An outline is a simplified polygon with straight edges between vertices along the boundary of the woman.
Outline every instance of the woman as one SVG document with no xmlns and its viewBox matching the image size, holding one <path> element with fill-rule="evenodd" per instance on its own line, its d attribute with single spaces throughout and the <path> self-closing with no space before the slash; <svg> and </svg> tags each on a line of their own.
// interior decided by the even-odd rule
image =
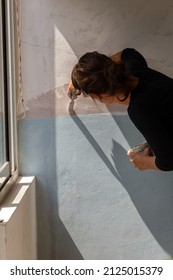
<svg viewBox="0 0 173 280">
<path fill-rule="evenodd" d="M 137 153 L 129 152 L 130 161 L 134 164 L 135 167 L 141 170 L 146 170 L 151 169 L 156 170 L 169 171 L 173 170 L 173 110 L 173 80 L 165 75 L 148 67 L 146 60 L 136 49 L 127 48 L 111 57 L 111 58 L 96 52 L 87 53 L 80 58 L 78 63 L 73 68 L 71 76 L 71 83 L 69 84 L 68 91 L 69 97 L 74 90 L 77 95 L 83 93 L 106 104 L 115 103 L 123 104 L 128 106 L 128 115 L 132 121 L 145 138 L 151 148 L 154 155 L 149 154 L 149 147 L 142 152 Z"/>
</svg>

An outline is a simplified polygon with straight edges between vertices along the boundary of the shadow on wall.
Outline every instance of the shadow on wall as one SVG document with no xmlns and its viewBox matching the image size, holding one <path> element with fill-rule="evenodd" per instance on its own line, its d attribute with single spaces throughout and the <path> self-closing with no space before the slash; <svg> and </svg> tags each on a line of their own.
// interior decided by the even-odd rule
<svg viewBox="0 0 173 280">
<path fill-rule="evenodd" d="M 58 196 L 57 191 L 58 185 L 56 159 L 56 135 L 55 122 L 54 118 L 50 118 L 46 119 L 28 119 L 20 120 L 18 124 L 19 128 L 19 138 L 20 156 L 19 160 L 20 170 L 20 174 L 23 176 L 35 175 L 37 179 L 36 189 L 37 211 L 37 241 L 38 259 L 75 259 L 79 260 L 83 258 L 71 237 L 60 219 L 58 215 Z"/>
<path fill-rule="evenodd" d="M 173 172 L 168 172 L 146 171 L 142 172 L 131 168 L 131 163 L 129 166 L 127 163 L 127 152 L 117 143 L 113 141 L 112 157 L 114 161 L 115 165 L 120 176 L 122 185 L 123 185 L 129 194 L 138 212 L 152 234 L 162 248 L 172 256 L 173 256 L 173 226 L 172 222 L 173 204 L 173 195 L 172 180 Z M 134 139 L 134 135 L 130 132 L 133 131 L 133 124 L 127 125 L 126 121 L 121 118 L 114 116 L 115 121 L 121 129 L 125 137 L 129 143 L 137 144 L 138 143 L 133 143 Z"/>
<path fill-rule="evenodd" d="M 122 42 L 118 41 L 117 42 L 117 38 L 121 38 L 123 33 L 126 38 L 126 41 L 129 42 L 131 34 L 127 31 L 127 22 L 132 21 L 133 16 L 128 7 L 127 2 L 110 0 L 106 1 L 102 0 L 86 1 L 74 0 L 70 1 L 66 0 L 65 1 L 61 1 L 61 5 L 58 5 L 58 15 L 54 14 L 55 23 L 58 29 L 69 44 L 77 58 L 78 58 L 86 52 L 91 51 L 98 50 L 104 52 L 111 53 L 113 45 L 117 47 L 117 52 L 122 46 Z M 69 9 L 69 6 L 74 7 L 73 10 Z M 131 0 L 134 2 L 137 0 Z M 133 25 L 133 31 L 135 29 Z"/>
<path fill-rule="evenodd" d="M 155 55 L 160 61 L 164 59 L 160 55 L 158 48 L 158 43 L 162 51 L 162 53 L 166 51 L 171 52 L 170 46 L 171 42 L 172 31 L 170 27 L 173 21 L 172 16 L 172 10 L 173 8 L 169 1 L 165 1 L 164 4 L 160 1 L 155 0 L 151 1 L 148 0 L 144 1 L 131 0 L 129 5 L 126 0 L 119 1 L 111 0 L 103 1 L 105 0 L 82 1 L 78 0 L 64 0 L 57 4 L 57 12 L 50 16 L 55 19 L 54 20 L 57 27 L 71 47 L 78 58 L 86 52 L 97 50 L 108 54 L 112 54 L 128 46 L 128 47 L 132 46 L 143 50 L 145 55 L 148 50 L 150 56 Z"/>
<path fill-rule="evenodd" d="M 117 11 L 117 6 L 114 0 L 110 0 L 106 1 L 102 0 L 86 1 L 74 0 L 70 1 L 66 0 L 65 1 L 61 1 L 61 3 L 58 7 L 58 17 L 56 12 L 54 15 L 56 25 L 59 30 L 63 35 L 63 36 L 69 44 L 75 54 L 78 58 L 84 53 L 90 50 L 94 50 L 99 47 L 100 48 L 104 47 L 104 46 L 107 41 L 109 46 L 110 38 L 112 41 L 112 32 L 107 32 L 106 29 L 112 29 L 112 26 L 116 26 L 116 19 L 115 15 L 113 11 L 113 6 Z M 69 6 L 74 8 L 72 10 Z"/>
<path fill-rule="evenodd" d="M 84 135 L 88 141 L 97 153 L 99 156 L 103 161 L 113 175 L 118 179 L 119 179 L 119 177 L 114 166 L 113 166 L 111 162 L 104 152 L 98 144 L 94 138 L 90 133 L 89 131 L 78 116 L 76 114 L 73 108 L 74 106 L 74 101 L 71 101 L 69 105 L 69 114 L 74 122 L 78 127 L 80 130 Z"/>
<path fill-rule="evenodd" d="M 110 171 L 121 183 L 128 193 L 132 201 L 140 216 L 155 239 L 166 252 L 173 256 L 173 226 L 172 222 L 173 204 L 172 172 L 164 173 L 149 171 L 142 172 L 134 169 L 132 165 L 129 162 L 127 155 L 127 151 L 113 139 L 113 146 L 111 155 L 114 163 L 114 167 L 111 162 L 80 119 L 73 110 L 73 103 L 72 101 L 69 112 L 72 119 L 90 143 Z M 132 132 L 134 129 L 133 124 L 129 123 L 127 116 L 113 116 L 115 122 L 120 128 L 128 142 L 134 145 L 134 138 Z"/>
<path fill-rule="evenodd" d="M 38 239 L 37 243 L 38 253 L 38 259 L 63 260 L 82 260 L 83 258 L 72 238 L 69 233 L 66 229 L 58 214 L 57 189 L 57 185 L 53 188 L 49 185 L 49 181 L 45 187 L 45 181 L 42 181 L 43 177 L 36 176 L 37 178 L 37 188 L 36 195 L 38 203 L 37 204 L 37 217 L 39 217 L 38 221 L 37 230 Z M 52 202 L 46 205 L 46 201 L 50 200 Z M 49 187 L 51 188 L 50 192 L 46 189 Z M 54 185 L 58 181 L 53 181 Z M 46 190 L 47 191 L 43 191 L 44 186 Z"/>
<path fill-rule="evenodd" d="M 173 256 L 173 226 L 172 222 L 173 204 L 173 192 L 170 174 L 161 174 L 159 173 L 155 174 L 149 171 L 141 173 L 139 170 L 135 172 L 127 162 L 127 157 L 126 152 L 117 142 L 113 141 L 112 157 L 120 177 L 120 181 L 121 183 L 127 191 L 130 197 L 140 216 L 152 234 L 155 239 L 166 252 Z"/>
</svg>

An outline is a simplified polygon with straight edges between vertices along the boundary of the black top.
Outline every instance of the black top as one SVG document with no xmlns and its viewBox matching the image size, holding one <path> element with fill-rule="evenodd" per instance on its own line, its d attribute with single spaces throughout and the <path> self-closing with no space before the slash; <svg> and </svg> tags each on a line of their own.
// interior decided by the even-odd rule
<svg viewBox="0 0 173 280">
<path fill-rule="evenodd" d="M 173 79 L 172 79 L 165 75 L 148 67 L 147 63 L 143 56 L 137 51 L 134 49 L 128 48 L 123 50 L 121 58 L 130 72 L 135 76 L 139 78 L 139 83 L 136 88 L 132 91 L 131 96 L 130 103 L 128 109 L 128 113 L 130 118 L 135 125 L 138 129 L 143 135 L 153 151 L 156 157 L 156 161 L 155 162 L 157 167 L 162 170 L 167 171 L 173 170 Z"/>
</svg>

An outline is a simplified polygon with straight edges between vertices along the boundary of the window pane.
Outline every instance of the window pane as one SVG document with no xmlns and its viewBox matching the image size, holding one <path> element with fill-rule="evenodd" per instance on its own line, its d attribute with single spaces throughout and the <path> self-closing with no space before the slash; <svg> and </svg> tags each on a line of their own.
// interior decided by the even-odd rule
<svg viewBox="0 0 173 280">
<path fill-rule="evenodd" d="M 15 95 L 15 60 L 14 53 L 15 55 L 14 42 L 14 8 L 13 3 L 16 1 L 6 0 L 0 0 L 0 196 L 1 200 L 6 191 L 1 191 L 4 186 L 8 181 L 8 188 L 16 179 L 18 175 L 17 164 L 17 133 L 16 112 L 15 108 L 16 104 Z"/>
<path fill-rule="evenodd" d="M 4 110 L 3 105 L 4 103 L 2 93 L 2 91 L 0 91 L 0 169 L 2 166 L 6 161 L 6 145 L 5 140 L 6 142 L 5 135 L 5 127 Z"/>
<path fill-rule="evenodd" d="M 3 51 L 2 32 L 2 17 L 1 8 L 0 11 L 0 169 L 2 166 L 6 161 L 7 160 L 6 155 L 6 139 L 5 120 L 5 102 L 4 97 L 5 99 L 4 90 L 4 84 L 3 65 Z"/>
</svg>

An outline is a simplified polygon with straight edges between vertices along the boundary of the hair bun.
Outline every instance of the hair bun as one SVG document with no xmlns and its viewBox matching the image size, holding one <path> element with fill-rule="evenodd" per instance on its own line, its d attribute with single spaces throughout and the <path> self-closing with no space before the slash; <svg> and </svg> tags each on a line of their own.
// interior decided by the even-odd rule
<svg viewBox="0 0 173 280">
<path fill-rule="evenodd" d="M 108 82 L 109 86 L 115 88 L 115 87 L 119 82 L 120 84 L 122 83 L 127 79 L 127 75 L 125 65 L 122 63 L 118 63 L 113 61 L 109 61 L 105 66 L 104 69 L 104 76 L 105 78 Z"/>
<path fill-rule="evenodd" d="M 98 94 L 105 93 L 113 94 L 121 88 L 124 88 L 127 83 L 129 79 L 129 75 L 126 70 L 125 66 L 122 62 L 118 63 L 112 60 L 111 58 L 97 52 L 91 52 L 87 53 L 80 58 L 78 62 L 73 69 L 71 76 L 72 83 L 75 89 L 82 90 L 86 92 L 86 94 L 94 93 Z"/>
<path fill-rule="evenodd" d="M 122 63 L 117 63 L 117 79 L 119 83 L 120 83 L 124 82 L 124 80 L 126 76 L 126 69 L 124 64 Z"/>
</svg>

